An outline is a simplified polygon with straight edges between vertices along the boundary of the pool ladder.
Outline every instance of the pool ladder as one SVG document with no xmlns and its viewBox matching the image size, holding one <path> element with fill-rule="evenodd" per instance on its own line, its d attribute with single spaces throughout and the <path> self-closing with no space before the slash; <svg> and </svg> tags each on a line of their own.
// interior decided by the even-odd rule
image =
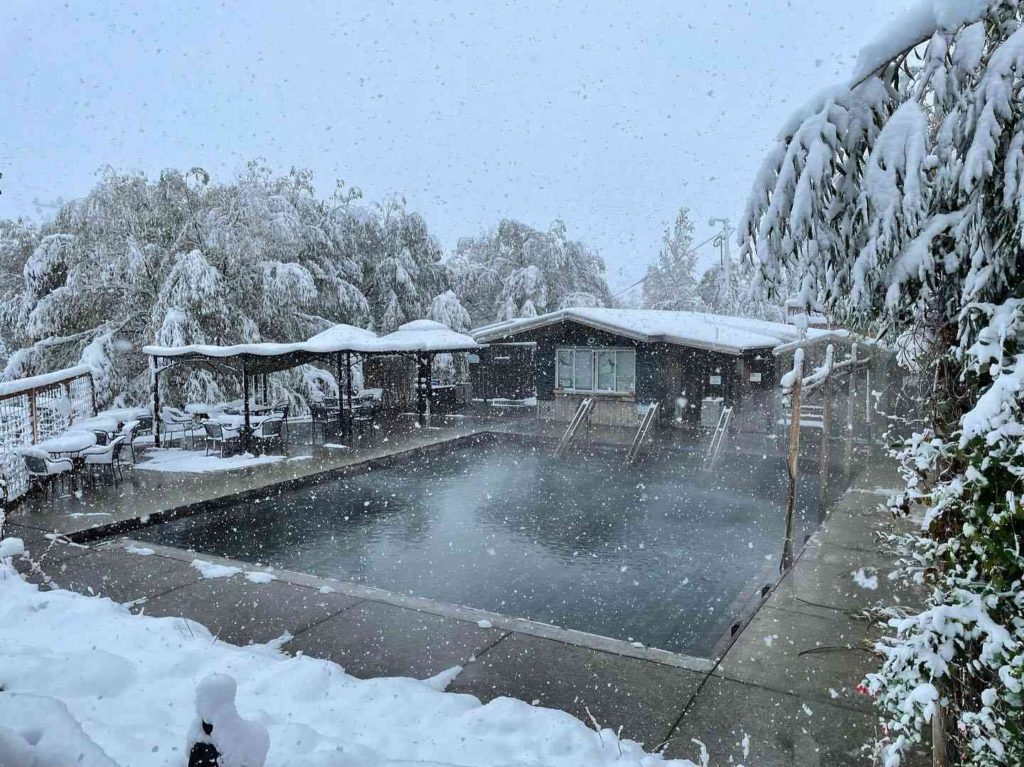
<svg viewBox="0 0 1024 767">
<path fill-rule="evenodd" d="M 733 412 L 733 406 L 725 406 L 721 411 L 716 428 L 705 456 L 704 468 L 708 470 L 713 469 L 717 462 L 730 424 Z"/>
<path fill-rule="evenodd" d="M 556 457 L 561 455 L 565 449 L 570 443 L 581 425 L 587 420 L 594 404 L 594 399 L 589 397 L 582 400 L 570 423 L 556 449 L 554 454 Z"/>
<path fill-rule="evenodd" d="M 661 403 L 653 403 L 646 412 L 643 418 L 627 455 L 626 462 L 628 465 L 634 463 L 639 454 L 642 444 L 653 427 Z"/>
</svg>

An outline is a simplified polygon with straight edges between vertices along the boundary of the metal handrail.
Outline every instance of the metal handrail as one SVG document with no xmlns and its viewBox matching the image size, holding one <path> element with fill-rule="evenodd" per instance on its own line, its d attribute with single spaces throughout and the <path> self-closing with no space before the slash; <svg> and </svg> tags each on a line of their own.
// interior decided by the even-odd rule
<svg viewBox="0 0 1024 767">
<path fill-rule="evenodd" d="M 582 400 L 568 427 L 555 451 L 554 456 L 559 456 L 569 444 L 583 422 L 589 415 L 594 403 L 594 399 L 589 397 Z"/>
<path fill-rule="evenodd" d="M 653 426 L 658 411 L 661 403 L 653 403 L 648 409 L 641 422 L 627 456 L 626 463 L 631 464 L 636 460 L 643 442 Z"/>
</svg>

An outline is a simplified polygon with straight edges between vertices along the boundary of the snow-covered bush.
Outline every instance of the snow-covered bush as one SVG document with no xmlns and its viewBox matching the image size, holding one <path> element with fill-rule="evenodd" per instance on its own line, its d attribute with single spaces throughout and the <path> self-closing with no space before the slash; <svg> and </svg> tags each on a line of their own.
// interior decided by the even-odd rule
<svg viewBox="0 0 1024 767">
<path fill-rule="evenodd" d="M 909 744 L 926 736 L 935 718 L 938 743 L 960 763 L 974 765 L 1024 764 L 1024 699 L 1021 694 L 1024 630 L 1024 566 L 1019 539 L 1021 478 L 1024 474 L 1021 386 L 1024 381 L 1021 272 L 1024 241 L 1024 123 L 1020 96 L 1024 80 L 1024 16 L 1017 0 L 923 0 L 862 52 L 851 81 L 820 94 L 786 124 L 757 177 L 741 233 L 744 254 L 758 265 L 758 281 L 771 292 L 788 272 L 800 276 L 799 298 L 807 307 L 821 301 L 833 312 L 898 339 L 932 381 L 929 428 L 917 434 L 899 451 L 908 485 L 893 507 L 925 510 L 921 534 L 903 538 L 908 573 L 928 589 L 928 601 L 920 613 L 893 610 L 880 648 L 885 663 L 867 682 L 885 714 L 886 735 L 879 745 L 886 765 L 898 765 Z"/>
</svg>

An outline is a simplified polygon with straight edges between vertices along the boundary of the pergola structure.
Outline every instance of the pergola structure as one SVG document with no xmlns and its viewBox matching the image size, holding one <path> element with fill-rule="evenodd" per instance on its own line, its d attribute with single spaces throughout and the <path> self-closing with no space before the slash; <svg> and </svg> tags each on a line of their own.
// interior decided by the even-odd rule
<svg viewBox="0 0 1024 767">
<path fill-rule="evenodd" d="M 432 377 L 433 360 L 437 354 L 465 352 L 479 349 L 480 345 L 469 336 L 455 332 L 440 323 L 429 320 L 415 320 L 386 335 L 379 336 L 371 331 L 344 324 L 336 325 L 301 343 L 260 343 L 225 346 L 209 345 L 189 345 L 177 347 L 146 345 L 142 351 L 150 357 L 150 363 L 155 445 L 160 446 L 160 405 L 159 382 L 161 373 L 182 364 L 201 365 L 242 377 L 243 425 L 241 434 L 243 449 L 249 450 L 252 435 L 250 401 L 253 381 L 265 380 L 265 375 L 307 364 L 334 370 L 339 389 L 339 402 L 344 397 L 351 416 L 353 395 L 352 378 L 353 354 L 357 359 L 373 356 L 403 356 L 415 360 L 417 367 L 418 420 L 421 426 L 426 424 L 428 404 L 433 398 Z M 351 419 L 344 416 L 345 408 L 339 406 L 338 417 L 340 431 L 345 434 L 352 429 Z M 345 384 L 342 392 L 343 370 Z"/>
</svg>

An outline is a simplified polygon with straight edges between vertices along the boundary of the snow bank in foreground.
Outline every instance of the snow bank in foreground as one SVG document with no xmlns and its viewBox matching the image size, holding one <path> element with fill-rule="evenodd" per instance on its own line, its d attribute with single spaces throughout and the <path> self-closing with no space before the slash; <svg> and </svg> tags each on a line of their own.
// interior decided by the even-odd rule
<svg viewBox="0 0 1024 767">
<path fill-rule="evenodd" d="M 180 767 L 186 760 L 186 739 L 194 716 L 197 685 L 211 674 L 226 674 L 238 681 L 238 714 L 265 727 L 271 736 L 267 767 L 382 767 L 402 765 L 597 767 L 694 766 L 687 760 L 670 761 L 645 753 L 635 742 L 617 742 L 611 729 L 598 734 L 568 714 L 502 698 L 483 706 L 472 696 L 441 692 L 424 682 L 399 677 L 357 681 L 333 663 L 305 657 L 290 658 L 269 646 L 236 647 L 217 641 L 202 625 L 182 619 L 135 616 L 115 602 L 59 590 L 42 593 L 0 562 L 0 689 L 0 763 L 33 764 L 24 755 L 40 745 L 64 751 L 46 761 L 34 753 L 38 764 L 78 764 L 99 767 Z M 33 747 L 24 734 L 43 739 Z"/>
</svg>

